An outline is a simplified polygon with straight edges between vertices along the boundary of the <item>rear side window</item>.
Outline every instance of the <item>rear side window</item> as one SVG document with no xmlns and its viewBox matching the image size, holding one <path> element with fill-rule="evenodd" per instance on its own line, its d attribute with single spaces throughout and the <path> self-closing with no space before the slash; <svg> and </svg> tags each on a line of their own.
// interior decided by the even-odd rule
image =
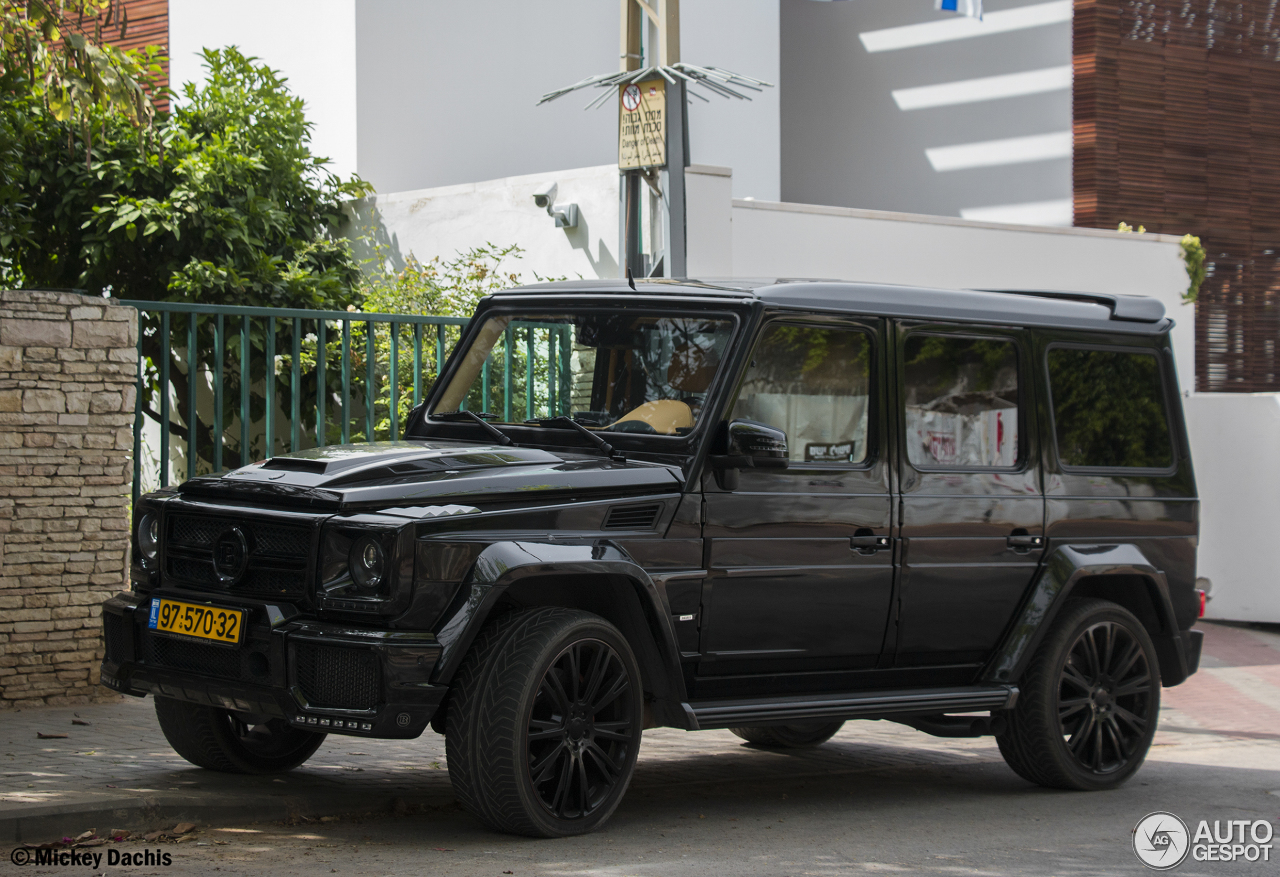
<svg viewBox="0 0 1280 877">
<path fill-rule="evenodd" d="M 907 338 L 904 351 L 905 419 L 908 460 L 918 468 L 1010 468 L 1019 463 L 1019 410 L 1018 361 L 1016 343 L 1006 339 L 980 339 L 916 334 Z"/>
<path fill-rule="evenodd" d="M 1154 353 L 1115 350 L 1058 348 L 1048 351 L 1048 367 L 1058 451 L 1062 464 L 1073 467 L 1169 469 L 1173 464 L 1173 454 L 1158 358 Z"/>
</svg>

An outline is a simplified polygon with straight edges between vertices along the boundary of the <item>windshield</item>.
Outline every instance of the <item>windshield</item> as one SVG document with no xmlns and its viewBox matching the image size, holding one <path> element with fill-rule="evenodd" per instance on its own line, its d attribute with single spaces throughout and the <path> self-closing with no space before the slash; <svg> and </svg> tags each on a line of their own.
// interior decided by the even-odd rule
<svg viewBox="0 0 1280 877">
<path fill-rule="evenodd" d="M 500 423 L 569 416 L 588 428 L 658 435 L 685 435 L 693 429 L 701 415 L 706 395 L 721 364 L 734 324 L 729 317 L 672 316 L 611 309 L 577 313 L 489 317 L 474 336 L 456 372 L 431 413 L 470 411 Z"/>
</svg>

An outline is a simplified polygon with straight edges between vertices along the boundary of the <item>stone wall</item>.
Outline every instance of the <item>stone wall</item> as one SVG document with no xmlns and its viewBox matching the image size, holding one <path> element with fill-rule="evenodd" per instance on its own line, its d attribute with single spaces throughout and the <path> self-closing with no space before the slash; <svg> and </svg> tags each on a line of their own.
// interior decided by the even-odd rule
<svg viewBox="0 0 1280 877">
<path fill-rule="evenodd" d="M 31 291 L 0 291 L 0 709 L 105 699 L 116 696 L 97 684 L 102 651 L 99 603 L 125 587 L 129 546 L 132 432 L 136 373 L 136 310 L 78 294 Z"/>
</svg>

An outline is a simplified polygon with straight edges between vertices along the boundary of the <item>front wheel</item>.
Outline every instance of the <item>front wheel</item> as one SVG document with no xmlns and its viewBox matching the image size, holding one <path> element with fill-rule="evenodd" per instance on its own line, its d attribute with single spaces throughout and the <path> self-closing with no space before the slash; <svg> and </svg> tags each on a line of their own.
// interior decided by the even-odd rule
<svg viewBox="0 0 1280 877">
<path fill-rule="evenodd" d="M 1127 610 L 1109 601 L 1090 599 L 1069 602 L 1047 634 L 1026 671 L 1016 708 L 1007 712 L 1007 729 L 996 738 L 1003 757 L 1014 771 L 1027 780 L 1046 787 L 1080 790 L 1100 790 L 1119 786 L 1139 769 L 1149 749 L 1156 729 L 1160 695 L 1159 669 L 1153 644 L 1143 625 Z"/>
<path fill-rule="evenodd" d="M 616 809 L 631 779 L 641 738 L 643 699 L 639 668 L 628 642 L 614 626 L 589 612 L 559 608 L 544 608 L 504 618 L 483 630 L 460 668 L 450 691 L 446 722 L 446 746 L 451 784 L 461 805 L 496 830 L 534 837 L 561 837 L 586 833 L 602 825 Z"/>
<path fill-rule="evenodd" d="M 227 773 L 262 774 L 285 772 L 303 764 L 319 747 L 327 735 L 293 728 L 285 720 L 249 715 L 158 696 L 154 698 L 156 714 L 162 731 L 176 753 L 196 766 Z"/>
</svg>

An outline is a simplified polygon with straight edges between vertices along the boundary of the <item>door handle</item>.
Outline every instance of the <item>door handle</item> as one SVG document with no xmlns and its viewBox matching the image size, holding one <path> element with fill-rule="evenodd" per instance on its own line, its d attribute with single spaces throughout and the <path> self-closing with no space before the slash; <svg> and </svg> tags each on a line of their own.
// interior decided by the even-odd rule
<svg viewBox="0 0 1280 877">
<path fill-rule="evenodd" d="M 1033 535 L 1023 533 L 1019 534 L 1014 534 L 1007 537 L 1007 544 L 1008 548 L 1024 553 L 1036 549 L 1044 547 L 1045 543 L 1045 537 L 1041 535 Z"/>
<path fill-rule="evenodd" d="M 891 545 L 891 540 L 889 536 L 879 536 L 869 533 L 860 533 L 850 537 L 850 548 L 864 554 L 873 554 L 878 551 L 890 549 Z"/>
</svg>

